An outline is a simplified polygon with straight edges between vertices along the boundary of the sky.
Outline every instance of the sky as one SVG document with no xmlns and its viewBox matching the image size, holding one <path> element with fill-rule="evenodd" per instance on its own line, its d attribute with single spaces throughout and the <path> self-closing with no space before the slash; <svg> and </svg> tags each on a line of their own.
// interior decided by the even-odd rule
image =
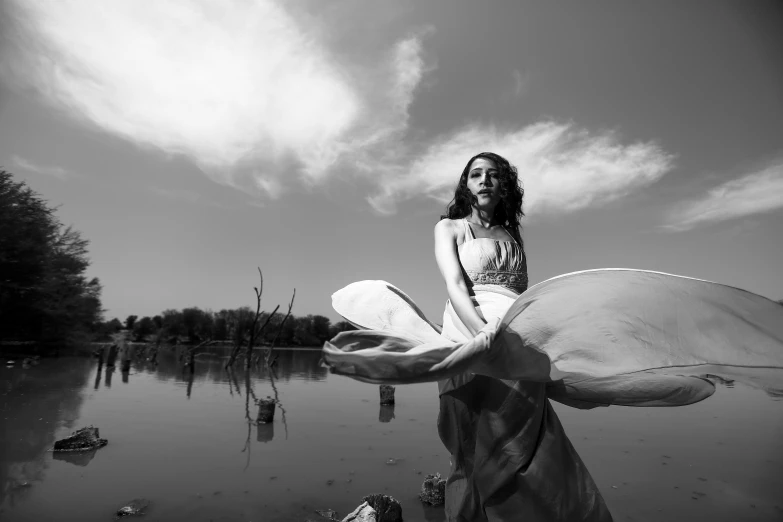
<svg viewBox="0 0 783 522">
<path fill-rule="evenodd" d="M 337 321 L 330 295 L 354 280 L 387 280 L 412 297 L 429 317 L 439 324 L 447 294 L 433 255 L 433 228 L 448 203 L 467 160 L 480 151 L 494 151 L 508 158 L 518 169 L 525 193 L 523 231 L 531 284 L 577 270 L 618 267 L 659 271 L 725 283 L 775 299 L 783 299 L 783 31 L 783 5 L 773 1 L 594 1 L 590 2 L 305 0 L 271 1 L 0 0 L 0 165 L 56 205 L 59 218 L 90 240 L 90 276 L 101 279 L 106 318 L 154 315 L 166 309 L 194 306 L 214 310 L 254 305 L 258 266 L 264 274 L 262 309 L 285 308 L 295 287 L 294 315 L 321 314 Z"/>
</svg>

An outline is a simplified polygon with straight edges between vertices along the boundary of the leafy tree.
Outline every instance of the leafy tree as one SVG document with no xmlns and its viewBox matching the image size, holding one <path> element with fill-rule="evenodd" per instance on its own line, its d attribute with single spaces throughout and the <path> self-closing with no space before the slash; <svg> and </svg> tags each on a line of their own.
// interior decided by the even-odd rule
<svg viewBox="0 0 783 522">
<path fill-rule="evenodd" d="M 318 346 L 320 343 L 319 339 L 313 332 L 313 315 L 309 315 L 305 317 L 297 317 L 292 321 L 294 325 L 294 336 L 293 343 L 302 346 Z"/>
<path fill-rule="evenodd" d="M 117 318 L 113 318 L 112 320 L 105 324 L 112 330 L 112 333 L 115 333 L 122 329 L 123 329 L 123 323 Z"/>
<path fill-rule="evenodd" d="M 133 327 L 133 333 L 135 341 L 143 341 L 146 337 L 155 333 L 156 329 L 155 325 L 152 318 L 144 316 L 140 321 L 136 321 Z"/>
<path fill-rule="evenodd" d="M 182 313 L 180 311 L 173 309 L 167 309 L 162 312 L 162 329 L 163 327 L 165 337 L 172 338 L 177 338 L 185 333 Z"/>
<path fill-rule="evenodd" d="M 319 345 L 321 344 L 330 338 L 329 330 L 330 328 L 330 321 L 327 317 L 320 315 L 312 315 L 312 335 L 318 339 Z"/>
<path fill-rule="evenodd" d="M 0 317 L 0 337 L 45 341 L 75 341 L 100 328 L 102 311 L 100 302 L 101 286 L 98 278 L 88 279 L 85 274 L 89 264 L 87 253 L 88 242 L 72 227 L 63 227 L 45 201 L 23 182 L 15 182 L 10 173 L 0 170 Z"/>
<path fill-rule="evenodd" d="M 204 339 L 211 338 L 213 321 L 211 313 L 202 310 L 196 307 L 182 309 L 182 315 L 185 332 L 190 342 L 196 342 Z"/>
<path fill-rule="evenodd" d="M 340 321 L 330 326 L 329 331 L 329 337 L 330 339 L 334 337 L 339 333 L 345 331 L 350 331 L 358 329 L 350 323 L 346 321 Z"/>
<path fill-rule="evenodd" d="M 125 323 L 125 328 L 132 331 L 135 324 L 138 317 L 137 315 L 130 315 L 126 318 Z"/>
<path fill-rule="evenodd" d="M 228 314 L 228 311 L 224 309 L 214 315 L 214 319 L 212 337 L 213 339 L 222 341 L 228 339 L 228 322 L 227 318 Z"/>
</svg>

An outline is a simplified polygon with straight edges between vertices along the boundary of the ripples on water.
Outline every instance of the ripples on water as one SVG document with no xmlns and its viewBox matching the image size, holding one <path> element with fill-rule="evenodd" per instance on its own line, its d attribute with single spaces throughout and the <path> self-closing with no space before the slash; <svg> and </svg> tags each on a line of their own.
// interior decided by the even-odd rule
<svg viewBox="0 0 783 522">
<path fill-rule="evenodd" d="M 217 520 L 300 521 L 320 518 L 313 510 L 331 508 L 343 516 L 356 507 L 364 495 L 380 491 L 400 500 L 406 522 L 444 520 L 441 509 L 424 508 L 416 496 L 426 473 L 448 474 L 449 460 L 435 431 L 438 405 L 436 384 L 397 386 L 395 407 L 380 407 L 378 387 L 327 374 L 316 350 L 280 350 L 275 380 L 263 369 L 224 371 L 224 351 L 216 349 L 197 358 L 195 374 L 183 369 L 174 350 L 161 351 L 158 367 L 135 361 L 129 374 L 100 369 L 95 359 L 68 357 L 44 360 L 35 367 L 0 368 L 0 519 L 10 522 L 56 520 L 107 521 L 124 502 L 141 496 L 153 502 L 145 521 Z M 751 388 L 723 383 L 712 398 L 695 405 L 676 408 L 603 408 L 581 411 L 554 404 L 566 431 L 603 493 L 616 520 L 665 521 L 681 520 L 758 521 L 783 520 L 783 402 Z M 63 457 L 47 451 L 55 441 L 86 425 L 96 425 L 109 444 L 97 452 Z M 273 425 L 257 425 L 254 399 L 277 396 L 279 403 Z"/>
</svg>

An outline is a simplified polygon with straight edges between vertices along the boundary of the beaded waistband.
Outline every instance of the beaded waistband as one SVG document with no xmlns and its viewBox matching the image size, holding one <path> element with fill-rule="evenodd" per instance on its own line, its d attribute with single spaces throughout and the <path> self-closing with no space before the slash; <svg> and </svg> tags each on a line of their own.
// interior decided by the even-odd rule
<svg viewBox="0 0 783 522">
<path fill-rule="evenodd" d="M 474 271 L 466 270 L 465 272 L 472 284 L 491 285 L 497 285 L 507 287 L 519 293 L 523 292 L 527 289 L 528 283 L 528 278 L 526 273 L 507 271 Z"/>
</svg>

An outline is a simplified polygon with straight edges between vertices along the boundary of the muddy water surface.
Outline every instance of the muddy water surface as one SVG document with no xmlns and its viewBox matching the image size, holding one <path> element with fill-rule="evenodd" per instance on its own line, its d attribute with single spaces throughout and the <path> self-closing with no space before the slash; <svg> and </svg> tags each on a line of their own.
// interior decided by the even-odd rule
<svg viewBox="0 0 783 522">
<path fill-rule="evenodd" d="M 436 434 L 437 386 L 432 384 L 397 387 L 395 407 L 380 407 L 378 387 L 331 375 L 319 365 L 319 351 L 281 350 L 275 379 L 262 370 L 227 372 L 222 369 L 221 350 L 198 357 L 193 376 L 177 362 L 174 351 L 162 353 L 157 367 L 136 361 L 128 374 L 100 368 L 94 359 L 71 357 L 48 359 L 28 368 L 0 368 L 0 519 L 8 522 L 61 520 L 108 521 L 122 504 L 138 496 L 151 500 L 147 521 L 300 521 L 320 519 L 315 509 L 335 509 L 341 517 L 358 505 L 362 496 L 380 491 L 400 500 L 406 522 L 444 520 L 441 509 L 427 509 L 415 498 L 425 474 L 436 472 L 448 474 L 449 460 Z M 719 384 L 715 395 L 699 404 L 677 408 L 604 408 L 582 411 L 554 404 L 567 432 L 602 491 L 616 520 L 659 521 L 693 520 L 730 521 L 783 521 L 783 401 L 752 388 Z M 97 426 L 109 445 L 93 453 L 63 457 L 47 451 L 56 440 L 88 424 Z M 270 396 L 279 399 L 274 424 L 258 426 L 253 421 L 258 413 L 254 400 Z"/>
</svg>

